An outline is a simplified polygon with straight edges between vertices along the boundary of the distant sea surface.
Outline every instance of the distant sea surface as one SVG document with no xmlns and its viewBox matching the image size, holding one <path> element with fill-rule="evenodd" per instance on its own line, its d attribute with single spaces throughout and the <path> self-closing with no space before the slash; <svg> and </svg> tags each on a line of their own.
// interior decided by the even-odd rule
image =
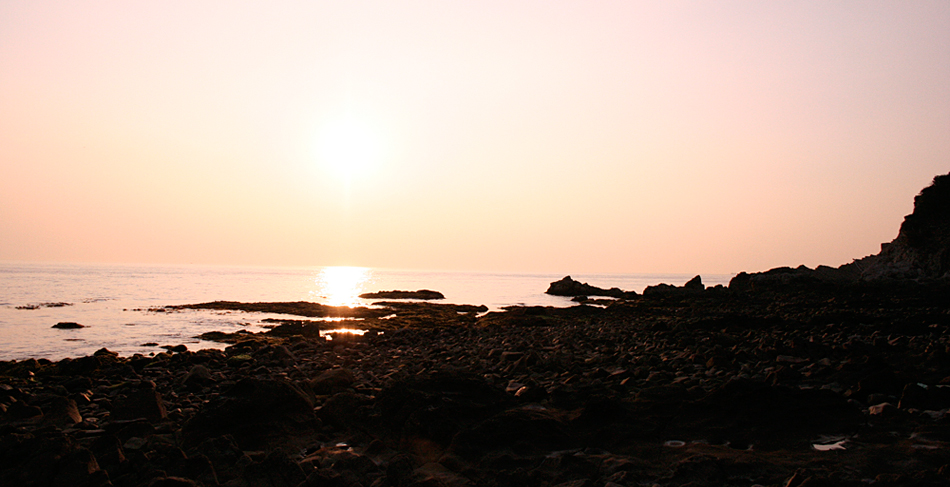
<svg viewBox="0 0 950 487">
<path fill-rule="evenodd" d="M 495 273 L 399 270 L 349 267 L 232 267 L 208 266 L 55 264 L 0 262 L 0 360 L 43 358 L 53 360 L 88 355 L 103 347 L 126 356 L 162 352 L 156 345 L 186 345 L 190 350 L 221 348 L 225 345 L 193 338 L 206 331 L 261 331 L 264 318 L 294 318 L 288 315 L 226 311 L 192 310 L 168 313 L 149 312 L 148 308 L 222 300 L 248 302 L 309 301 L 332 305 L 369 306 L 376 300 L 359 299 L 358 294 L 387 290 L 437 290 L 447 296 L 443 303 L 485 305 L 494 311 L 510 305 L 572 306 L 570 299 L 543 294 L 551 282 L 561 279 L 564 274 Z M 694 276 L 685 274 L 572 274 L 573 279 L 603 288 L 615 287 L 640 292 L 647 286 L 662 283 L 681 285 Z M 727 284 L 732 275 L 702 275 L 704 285 Z M 80 322 L 85 328 L 68 330 L 51 328 L 58 322 Z"/>
</svg>

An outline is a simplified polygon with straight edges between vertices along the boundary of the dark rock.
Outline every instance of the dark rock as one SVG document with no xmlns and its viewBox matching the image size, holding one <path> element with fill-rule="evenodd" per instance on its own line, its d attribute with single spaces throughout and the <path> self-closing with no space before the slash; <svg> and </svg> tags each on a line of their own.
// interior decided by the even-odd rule
<svg viewBox="0 0 950 487">
<path fill-rule="evenodd" d="M 545 293 L 558 296 L 604 296 L 618 298 L 624 298 L 635 297 L 636 293 L 632 291 L 628 292 L 624 292 L 618 288 L 604 289 L 584 283 L 573 280 L 569 275 L 562 279 L 551 283 Z"/>
<path fill-rule="evenodd" d="M 698 401 L 683 406 L 682 411 L 673 421 L 668 432 L 671 436 L 692 439 L 705 439 L 713 443 L 732 442 L 751 442 L 755 447 L 766 450 L 794 445 L 806 445 L 810 438 L 823 434 L 846 433 L 854 431 L 863 419 L 860 410 L 839 395 L 827 390 L 801 390 L 796 388 L 774 387 L 761 382 L 745 380 L 734 380 Z"/>
<path fill-rule="evenodd" d="M 41 437 L 23 436 L 4 437 L 0 449 L 0 485 L 33 486 L 55 486 L 64 485 L 102 486 L 110 485 L 108 474 L 100 469 L 95 457 L 89 450 L 82 448 L 67 438 L 52 436 Z"/>
<path fill-rule="evenodd" d="M 199 388 L 215 382 L 215 381 L 209 368 L 201 364 L 197 364 L 192 367 L 182 380 L 182 385 L 193 388 Z"/>
<path fill-rule="evenodd" d="M 435 300 L 444 299 L 445 297 L 442 293 L 435 291 L 422 289 L 424 290 L 412 291 L 395 290 L 391 291 L 382 291 L 371 293 L 366 293 L 359 295 L 360 298 L 367 299 L 408 299 L 431 300 Z"/>
<path fill-rule="evenodd" d="M 63 386 L 71 393 L 76 393 L 83 392 L 89 390 L 94 386 L 92 380 L 86 377 L 72 377 L 63 382 Z"/>
<path fill-rule="evenodd" d="M 146 418 L 139 418 L 132 420 L 112 420 L 102 426 L 108 432 L 115 435 L 123 444 L 133 437 L 145 438 L 155 433 L 155 428 Z"/>
<path fill-rule="evenodd" d="M 850 274 L 825 266 L 820 266 L 815 269 L 811 269 L 806 266 L 802 265 L 796 268 L 784 267 L 774 268 L 765 272 L 748 274 L 744 272 L 738 274 L 729 282 L 729 289 L 733 291 L 745 292 L 750 291 L 789 291 L 813 289 L 823 285 L 849 283 Z"/>
<path fill-rule="evenodd" d="M 938 410 L 950 408 L 950 387 L 942 386 L 931 386 L 915 383 L 910 383 L 905 386 L 902 392 L 898 406 L 901 409 L 907 409 L 911 408 L 923 410 Z"/>
<path fill-rule="evenodd" d="M 386 478 L 391 486 L 398 487 L 406 487 L 413 481 L 412 474 L 415 468 L 410 457 L 406 455 L 398 455 L 389 462 L 386 471 Z"/>
<path fill-rule="evenodd" d="M 471 482 L 467 479 L 458 475 L 439 463 L 435 462 L 429 462 L 412 471 L 412 481 L 411 486 L 467 487 L 471 486 Z"/>
<path fill-rule="evenodd" d="M 226 362 L 229 367 L 237 368 L 255 362 L 254 357 L 246 354 L 239 354 L 228 357 Z"/>
<path fill-rule="evenodd" d="M 224 393 L 203 406 L 184 426 L 182 430 L 186 445 L 196 445 L 206 438 L 224 435 L 232 435 L 240 447 L 246 450 L 256 450 L 267 447 L 273 442 L 282 442 L 291 447 L 292 439 L 312 433 L 315 427 L 313 405 L 309 397 L 296 386 L 285 380 L 265 380 L 253 378 L 244 378 Z"/>
<path fill-rule="evenodd" d="M 721 462 L 714 458 L 706 455 L 694 455 L 679 461 L 675 466 L 671 481 L 676 485 L 722 485 L 728 476 L 723 464 L 726 462 Z"/>
<path fill-rule="evenodd" d="M 96 438 L 89 446 L 90 451 L 92 451 L 101 467 L 108 470 L 113 469 L 127 461 L 119 439 L 115 435 L 109 434 L 105 434 Z"/>
<path fill-rule="evenodd" d="M 95 356 L 87 356 L 74 359 L 63 359 L 55 365 L 61 374 L 68 376 L 87 376 L 95 374 L 107 360 L 101 357 Z"/>
<path fill-rule="evenodd" d="M 549 410 L 533 408 L 517 408 L 502 412 L 476 425 L 470 429 L 462 431 L 453 439 L 450 450 L 462 456 L 477 456 L 503 448 L 510 448 L 516 453 L 524 454 L 534 452 L 564 450 L 573 446 L 575 441 L 569 431 L 569 425 Z"/>
<path fill-rule="evenodd" d="M 40 407 L 26 404 L 21 401 L 17 401 L 8 406 L 5 418 L 10 420 L 19 421 L 25 420 L 36 421 L 43 418 L 44 413 Z"/>
<path fill-rule="evenodd" d="M 347 392 L 341 392 L 330 397 L 318 411 L 318 416 L 324 423 L 341 428 L 354 428 L 366 424 L 366 420 L 369 415 L 372 402 L 371 398 L 364 395 Z"/>
<path fill-rule="evenodd" d="M 311 473 L 306 479 L 305 483 L 298 487 L 354 487 L 343 475 L 333 470 L 327 469 L 320 469 Z M 397 487 L 409 484 L 400 484 L 390 481 L 390 485 Z"/>
<path fill-rule="evenodd" d="M 189 451 L 190 456 L 200 456 L 208 459 L 212 465 L 220 482 L 224 483 L 239 476 L 242 470 L 241 464 L 250 464 L 251 460 L 240 448 L 230 434 L 206 439 Z"/>
<path fill-rule="evenodd" d="M 705 286 L 703 284 L 701 280 L 701 276 L 697 275 L 686 283 L 682 288 L 694 291 L 701 291 L 705 290 Z"/>
<path fill-rule="evenodd" d="M 161 394 L 157 391 L 154 383 L 150 381 L 143 381 L 124 390 L 125 398 L 116 400 L 113 405 L 112 418 L 129 420 L 137 418 L 145 418 L 150 421 L 157 422 L 167 417 L 167 412 Z"/>
<path fill-rule="evenodd" d="M 82 418 L 79 412 L 75 401 L 65 397 L 57 396 L 53 396 L 50 401 L 43 405 L 43 422 L 49 424 L 54 424 L 61 427 L 65 427 L 82 422 Z"/>
<path fill-rule="evenodd" d="M 75 329 L 84 328 L 84 325 L 79 324 L 74 322 L 60 322 L 52 326 L 52 328 L 63 329 Z"/>
<path fill-rule="evenodd" d="M 331 394 L 335 392 L 340 392 L 351 386 L 356 380 L 354 373 L 350 370 L 346 368 L 338 368 L 325 371 L 308 383 L 315 394 Z"/>
<path fill-rule="evenodd" d="M 591 487 L 595 484 L 588 479 L 578 479 L 559 483 L 552 487 Z"/>
<path fill-rule="evenodd" d="M 262 462 L 248 465 L 245 470 L 243 476 L 248 485 L 259 487 L 296 487 L 307 480 L 306 476 L 300 466 L 281 450 L 275 450 L 266 456 Z"/>
<path fill-rule="evenodd" d="M 270 322 L 278 322 L 279 324 L 266 332 L 267 335 L 285 337 L 297 336 L 315 338 L 319 338 L 321 334 L 320 322 L 305 320 L 281 320 L 277 321 L 272 319 L 264 320 Z"/>
<path fill-rule="evenodd" d="M 198 485 L 195 481 L 189 479 L 177 477 L 162 477 L 160 478 L 156 478 L 148 484 L 151 487 L 194 487 Z"/>
<path fill-rule="evenodd" d="M 684 286 L 680 287 L 668 284 L 660 284 L 646 287 L 643 292 L 643 297 L 675 297 L 696 295 L 702 293 L 705 289 L 700 276 L 697 275 L 686 283 Z"/>
<path fill-rule="evenodd" d="M 876 404 L 869 406 L 869 415 L 874 416 L 892 417 L 899 414 L 898 408 L 887 402 Z"/>
<path fill-rule="evenodd" d="M 395 382 L 383 390 L 378 396 L 377 405 L 383 425 L 391 430 L 395 437 L 408 440 L 414 438 L 424 439 L 446 446 L 459 431 L 487 418 L 503 409 L 511 400 L 503 393 L 477 378 L 470 376 L 445 374 L 426 379 L 417 379 Z"/>
<path fill-rule="evenodd" d="M 118 357 L 118 353 L 111 351 L 106 348 L 102 348 L 98 350 L 92 354 L 97 357 L 101 357 L 114 358 Z"/>
</svg>

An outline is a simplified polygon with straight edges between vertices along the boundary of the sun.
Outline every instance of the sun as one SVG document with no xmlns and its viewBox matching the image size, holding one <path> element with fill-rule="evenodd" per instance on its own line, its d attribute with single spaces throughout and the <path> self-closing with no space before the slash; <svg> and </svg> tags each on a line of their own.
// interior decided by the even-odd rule
<svg viewBox="0 0 950 487">
<path fill-rule="evenodd" d="M 317 144 L 317 155 L 324 166 L 338 176 L 348 180 L 366 173 L 376 166 L 380 160 L 382 151 L 380 135 L 370 124 L 351 116 L 347 116 L 327 123 L 320 132 Z"/>
</svg>

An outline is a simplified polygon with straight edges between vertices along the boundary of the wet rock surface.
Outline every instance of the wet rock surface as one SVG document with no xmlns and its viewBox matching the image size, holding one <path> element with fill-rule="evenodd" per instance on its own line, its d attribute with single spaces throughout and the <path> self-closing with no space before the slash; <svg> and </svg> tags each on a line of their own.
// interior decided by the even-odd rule
<svg viewBox="0 0 950 487">
<path fill-rule="evenodd" d="M 403 302 L 403 319 L 380 333 L 326 339 L 291 319 L 262 334 L 246 333 L 224 350 L 164 351 L 124 358 L 104 349 L 90 356 L 59 361 L 31 360 L 0 362 L 0 485 L 329 485 L 352 486 L 465 485 L 818 485 L 946 485 L 950 476 L 950 312 L 947 283 L 866 283 L 783 292 L 713 288 L 618 299 L 603 307 L 518 307 L 482 314 L 465 307 Z"/>
</svg>

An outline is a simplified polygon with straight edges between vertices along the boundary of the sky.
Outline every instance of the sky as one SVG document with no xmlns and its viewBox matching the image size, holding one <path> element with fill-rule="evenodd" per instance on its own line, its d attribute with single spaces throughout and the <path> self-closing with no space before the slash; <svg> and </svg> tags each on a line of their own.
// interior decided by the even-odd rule
<svg viewBox="0 0 950 487">
<path fill-rule="evenodd" d="M 840 265 L 870 254 L 894 238 L 916 195 L 936 175 L 950 173 L 950 1 L 691 1 L 687 2 L 441 1 L 0 1 L 0 261 L 324 266 L 346 265 L 390 268 L 575 273 L 731 273 L 801 265 Z"/>
</svg>

